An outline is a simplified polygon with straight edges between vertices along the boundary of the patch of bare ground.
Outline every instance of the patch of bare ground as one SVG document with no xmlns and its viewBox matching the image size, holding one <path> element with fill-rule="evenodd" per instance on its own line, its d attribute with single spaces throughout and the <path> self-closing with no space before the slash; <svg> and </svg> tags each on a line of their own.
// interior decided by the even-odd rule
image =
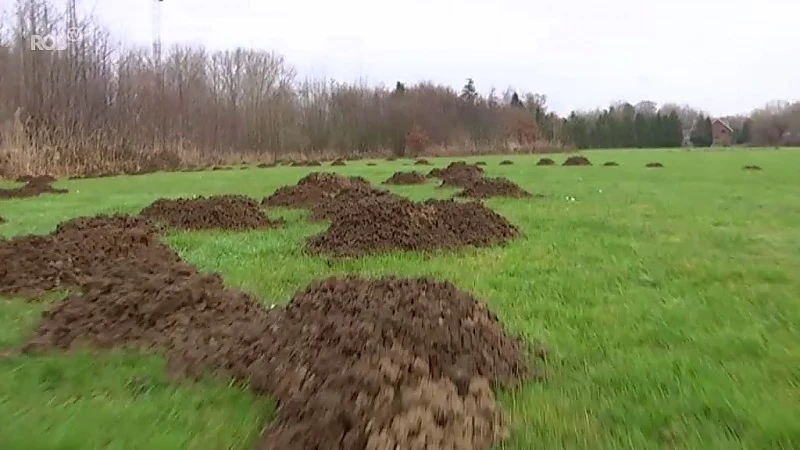
<svg viewBox="0 0 800 450">
<path fill-rule="evenodd" d="M 337 215 L 328 230 L 307 240 L 306 247 L 310 253 L 342 257 L 355 257 L 398 250 L 415 251 L 427 251 L 445 249 L 456 249 L 467 246 L 486 247 L 503 244 L 518 236 L 520 231 L 504 218 L 477 201 L 463 203 L 450 200 L 429 200 L 422 203 L 415 203 L 403 198 L 380 197 L 366 199 L 350 204 L 349 209 Z"/>
<path fill-rule="evenodd" d="M 159 199 L 141 211 L 141 215 L 156 222 L 163 223 L 176 228 L 190 230 L 248 230 L 274 227 L 283 223 L 269 219 L 261 210 L 259 203 L 253 199 L 242 195 L 219 195 L 221 196 L 201 197 L 186 199 Z"/>
<path fill-rule="evenodd" d="M 52 187 L 51 183 L 55 181 L 53 177 L 45 175 L 43 176 L 21 177 L 17 180 L 20 182 L 25 182 L 26 184 L 20 187 L 7 189 L 0 189 L 0 199 L 25 198 L 36 197 L 46 193 L 55 194 L 63 194 L 69 191 L 65 189 L 57 189 Z"/>
<path fill-rule="evenodd" d="M 389 178 L 383 184 L 398 185 L 405 185 L 424 184 L 427 180 L 425 176 L 420 173 L 415 171 L 409 172 L 396 172 Z"/>
<path fill-rule="evenodd" d="M 577 156 L 572 156 L 568 157 L 562 165 L 565 166 L 590 166 L 591 162 L 586 157 L 579 155 L 575 155 Z"/>
<path fill-rule="evenodd" d="M 370 187 L 370 183 L 362 177 L 345 177 L 334 173 L 312 172 L 299 180 L 295 186 L 284 186 L 280 188 L 272 195 L 264 199 L 261 203 L 270 206 L 304 208 L 308 208 L 333 195 L 343 189 L 359 185 L 365 187 Z"/>
</svg>

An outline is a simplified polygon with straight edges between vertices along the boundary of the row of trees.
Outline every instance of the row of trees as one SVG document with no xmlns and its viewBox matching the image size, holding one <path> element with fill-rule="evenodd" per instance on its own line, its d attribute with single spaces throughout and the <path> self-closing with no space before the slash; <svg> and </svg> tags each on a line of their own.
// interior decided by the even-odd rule
<svg viewBox="0 0 800 450">
<path fill-rule="evenodd" d="M 244 49 L 211 52 L 199 47 L 174 46 L 166 51 L 162 59 L 154 60 L 152 50 L 115 44 L 110 33 L 89 18 L 79 17 L 74 0 L 66 0 L 66 6 L 58 9 L 46 0 L 19 0 L 0 17 L 0 168 L 15 171 L 75 172 L 208 162 L 250 156 L 260 158 L 325 152 L 349 155 L 382 152 L 430 152 L 539 151 L 575 146 L 585 148 L 610 147 L 678 147 L 701 113 L 690 108 L 644 102 L 634 105 L 623 102 L 595 112 L 576 112 L 564 118 L 548 110 L 546 96 L 510 89 L 481 96 L 471 78 L 460 90 L 432 83 L 398 84 L 388 87 L 302 77 L 277 53 Z M 800 130 L 799 107 L 789 104 L 765 108 L 752 116 L 752 143 L 760 145 L 779 145 L 791 129 Z M 44 51 L 31 48 L 32 35 L 63 35 L 67 28 L 81 28 L 83 37 L 61 51 Z"/>
</svg>

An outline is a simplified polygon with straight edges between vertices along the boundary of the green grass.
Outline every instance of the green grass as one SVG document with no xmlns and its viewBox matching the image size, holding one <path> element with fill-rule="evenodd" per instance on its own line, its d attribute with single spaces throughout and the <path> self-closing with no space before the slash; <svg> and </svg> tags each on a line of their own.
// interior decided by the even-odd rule
<svg viewBox="0 0 800 450">
<path fill-rule="evenodd" d="M 800 447 L 800 271 L 800 151 L 751 150 L 703 152 L 667 151 L 587 151 L 595 167 L 535 167 L 537 156 L 514 156 L 515 166 L 498 166 L 506 156 L 469 158 L 486 161 L 489 176 L 505 176 L 530 191 L 548 195 L 538 200 L 490 200 L 488 204 L 520 227 L 526 235 L 506 247 L 431 255 L 395 254 L 334 263 L 302 253 L 303 239 L 325 227 L 307 222 L 301 211 L 273 210 L 269 214 L 288 219 L 286 228 L 250 233 L 173 233 L 166 239 L 201 270 L 222 272 L 228 285 L 242 287 L 269 303 L 284 303 L 311 280 L 338 273 L 428 275 L 448 280 L 486 300 L 513 331 L 546 342 L 553 350 L 548 382 L 527 385 L 519 392 L 501 394 L 503 405 L 515 423 L 512 438 L 503 448 L 525 450 L 532 448 L 631 448 L 763 449 Z M 118 352 L 86 352 L 45 357 L 14 357 L 0 359 L 0 447 L 7 449 L 250 449 L 274 407 L 223 380 L 173 384 L 167 381 L 161 357 Z M 159 197 L 242 192 L 260 198 L 318 168 L 275 168 L 195 173 L 183 173 L 57 182 L 71 194 L 0 202 L 1 236 L 50 232 L 60 221 L 84 214 L 135 212 Z M 0 301 L 0 352 L 25 340 L 44 306 L 8 299 Z M 422 169 L 402 160 L 371 167 L 359 161 L 331 171 L 362 175 L 378 183 L 397 170 Z M 392 189 L 415 199 L 452 194 L 429 185 Z M 743 172 L 745 163 L 763 166 L 762 172 Z M 658 160 L 664 169 L 644 169 L 644 163 Z M 598 167 L 606 160 L 618 161 L 620 168 Z M 439 168 L 450 160 L 436 158 Z"/>
</svg>

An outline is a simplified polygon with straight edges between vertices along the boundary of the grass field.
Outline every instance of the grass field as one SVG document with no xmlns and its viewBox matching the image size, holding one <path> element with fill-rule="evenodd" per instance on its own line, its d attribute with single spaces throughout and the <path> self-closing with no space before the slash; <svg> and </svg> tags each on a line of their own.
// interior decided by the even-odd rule
<svg viewBox="0 0 800 450">
<path fill-rule="evenodd" d="M 227 284 L 248 290 L 269 303 L 283 303 L 312 280 L 339 273 L 425 275 L 445 279 L 487 301 L 512 331 L 547 343 L 554 353 L 548 364 L 549 380 L 500 397 L 514 424 L 512 437 L 503 448 L 523 450 L 533 448 L 656 448 L 751 449 L 800 448 L 800 151 L 755 150 L 722 152 L 648 151 L 587 151 L 595 167 L 536 167 L 537 156 L 513 156 L 514 166 L 497 165 L 505 156 L 468 158 L 486 161 L 488 176 L 505 176 L 529 191 L 548 196 L 537 200 L 490 200 L 486 203 L 520 227 L 526 235 L 506 247 L 431 255 L 397 254 L 329 264 L 325 259 L 303 255 L 303 238 L 325 228 L 308 222 L 301 210 L 270 210 L 290 221 L 285 228 L 245 233 L 173 233 L 167 240 L 201 270 L 222 272 Z M 45 357 L 8 356 L 0 360 L 0 448 L 12 450 L 63 449 L 249 449 L 272 414 L 273 406 L 224 381 L 210 379 L 197 384 L 168 382 L 161 357 L 119 352 L 85 352 Z M 58 222 L 77 216 L 116 212 L 137 212 L 157 198 L 199 194 L 241 193 L 260 198 L 314 170 L 334 170 L 378 183 L 399 170 L 420 169 L 401 159 L 368 167 L 365 160 L 336 168 L 280 168 L 168 174 L 57 182 L 54 186 L 70 188 L 70 194 L 0 202 L 1 236 L 50 232 Z M 25 340 L 45 305 L 0 298 L 0 352 Z M 391 189 L 414 199 L 448 196 L 454 192 L 429 185 Z M 662 161 L 664 169 L 644 169 L 649 161 Z M 744 164 L 760 164 L 761 172 L 742 171 Z M 618 161 L 620 167 L 599 167 L 606 160 Z M 436 168 L 451 160 L 434 158 Z"/>
</svg>

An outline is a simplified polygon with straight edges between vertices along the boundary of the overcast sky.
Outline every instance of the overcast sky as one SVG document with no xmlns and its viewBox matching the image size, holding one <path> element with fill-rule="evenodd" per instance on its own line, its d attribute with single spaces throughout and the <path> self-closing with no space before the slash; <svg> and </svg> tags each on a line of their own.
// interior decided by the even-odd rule
<svg viewBox="0 0 800 450">
<path fill-rule="evenodd" d="M 253 0 L 165 0 L 162 4 L 162 36 L 165 47 L 173 43 L 202 44 L 210 48 L 251 47 L 278 51 L 304 75 L 322 75 L 342 81 L 364 80 L 376 84 L 427 80 L 459 87 L 471 76 L 482 93 L 494 86 L 501 92 L 509 87 L 546 94 L 551 109 L 563 114 L 575 109 L 591 109 L 618 100 L 687 103 L 718 115 L 746 112 L 771 100 L 794 100 L 800 98 L 800 0 L 673 0 L 665 2 L 634 0 L 570 0 L 542 2 L 519 0 L 470 1 L 420 0 L 381 2 L 362 0 L 321 0 L 277 1 Z M 95 14 L 120 38 L 143 44 L 153 40 L 153 0 L 83 0 L 95 8 Z"/>
</svg>

